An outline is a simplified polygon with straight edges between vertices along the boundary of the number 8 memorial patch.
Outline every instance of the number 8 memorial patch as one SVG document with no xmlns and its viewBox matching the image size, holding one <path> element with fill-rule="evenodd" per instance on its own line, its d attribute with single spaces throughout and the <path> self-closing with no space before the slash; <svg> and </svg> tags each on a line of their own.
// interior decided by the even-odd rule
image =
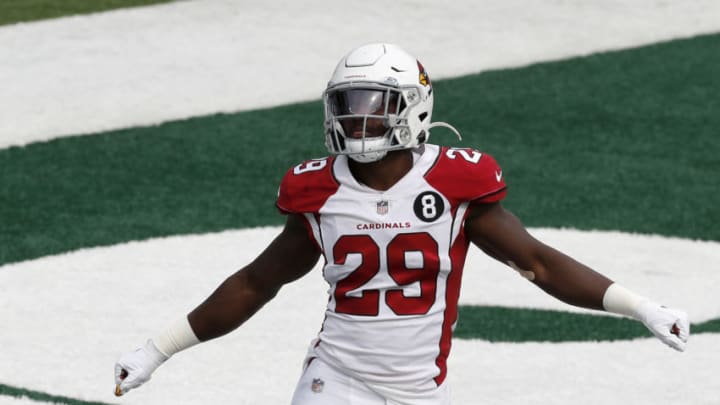
<svg viewBox="0 0 720 405">
<path fill-rule="evenodd" d="M 438 193 L 431 191 L 425 191 L 416 197 L 414 204 L 414 212 L 419 219 L 425 222 L 432 222 L 438 219 L 444 213 L 444 203 L 442 198 Z"/>
</svg>

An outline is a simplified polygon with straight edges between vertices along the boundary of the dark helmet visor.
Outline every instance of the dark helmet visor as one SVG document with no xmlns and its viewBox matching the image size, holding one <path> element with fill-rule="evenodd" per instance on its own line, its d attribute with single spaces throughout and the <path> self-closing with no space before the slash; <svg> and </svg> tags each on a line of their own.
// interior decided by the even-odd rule
<svg viewBox="0 0 720 405">
<path fill-rule="evenodd" d="M 334 116 L 355 115 L 385 115 L 386 109 L 390 113 L 396 114 L 397 102 L 399 95 L 397 91 L 373 89 L 343 89 L 331 93 L 328 98 L 331 110 Z"/>
</svg>

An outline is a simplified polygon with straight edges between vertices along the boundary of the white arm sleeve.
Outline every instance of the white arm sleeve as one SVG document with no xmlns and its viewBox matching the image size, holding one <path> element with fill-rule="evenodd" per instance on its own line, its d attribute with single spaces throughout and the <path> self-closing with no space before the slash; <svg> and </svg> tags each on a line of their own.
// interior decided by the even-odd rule
<svg viewBox="0 0 720 405">
<path fill-rule="evenodd" d="M 159 335 L 152 339 L 153 342 L 159 351 L 169 357 L 178 352 L 200 343 L 200 341 L 196 336 L 192 329 L 187 317 L 183 317 L 183 318 L 175 322 Z"/>
<path fill-rule="evenodd" d="M 638 311 L 642 303 L 649 300 L 632 292 L 616 283 L 614 283 L 609 286 L 604 295 L 603 300 L 603 306 L 606 311 L 627 316 L 636 319 L 640 320 L 640 315 Z"/>
</svg>

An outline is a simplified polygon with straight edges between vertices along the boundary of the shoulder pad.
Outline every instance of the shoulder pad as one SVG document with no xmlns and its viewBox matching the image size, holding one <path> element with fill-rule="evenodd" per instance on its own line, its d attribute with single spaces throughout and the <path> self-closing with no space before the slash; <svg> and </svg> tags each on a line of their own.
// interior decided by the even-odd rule
<svg viewBox="0 0 720 405">
<path fill-rule="evenodd" d="M 318 211 L 329 197 L 337 191 L 339 185 L 334 176 L 332 167 L 335 160 L 334 156 L 326 158 L 309 160 L 291 168 L 287 171 L 280 184 L 276 205 L 281 212 L 286 214 L 293 213 L 313 213 Z"/>
<path fill-rule="evenodd" d="M 469 148 L 455 148 L 443 147 L 435 164 L 425 176 L 427 181 L 452 201 L 459 203 L 465 201 L 486 203 L 500 201 L 505 195 L 506 186 L 501 168 L 491 155 Z"/>
</svg>

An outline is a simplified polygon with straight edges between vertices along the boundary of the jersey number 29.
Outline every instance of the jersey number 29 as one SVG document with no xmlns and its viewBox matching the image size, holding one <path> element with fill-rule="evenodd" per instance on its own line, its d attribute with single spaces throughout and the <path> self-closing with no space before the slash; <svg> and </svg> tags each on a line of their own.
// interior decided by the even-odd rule
<svg viewBox="0 0 720 405">
<path fill-rule="evenodd" d="M 437 282 L 440 267 L 438 243 L 427 233 L 409 233 L 398 235 L 387 244 L 387 270 L 390 277 L 398 285 L 398 289 L 388 289 L 385 294 L 385 303 L 396 315 L 418 315 L 427 313 L 435 302 Z M 333 249 L 335 264 L 345 264 L 348 254 L 360 254 L 362 258 L 361 264 L 351 273 L 343 279 L 337 282 L 334 294 L 336 305 L 335 312 L 354 315 L 377 316 L 379 312 L 380 291 L 376 289 L 363 289 L 359 296 L 348 296 L 349 292 L 359 289 L 370 281 L 381 270 L 380 255 L 380 247 L 369 235 L 345 235 L 338 239 Z M 422 255 L 422 268 L 408 267 L 406 260 L 406 253 L 416 252 Z M 419 282 L 421 293 L 417 296 L 406 296 L 403 287 Z"/>
</svg>

